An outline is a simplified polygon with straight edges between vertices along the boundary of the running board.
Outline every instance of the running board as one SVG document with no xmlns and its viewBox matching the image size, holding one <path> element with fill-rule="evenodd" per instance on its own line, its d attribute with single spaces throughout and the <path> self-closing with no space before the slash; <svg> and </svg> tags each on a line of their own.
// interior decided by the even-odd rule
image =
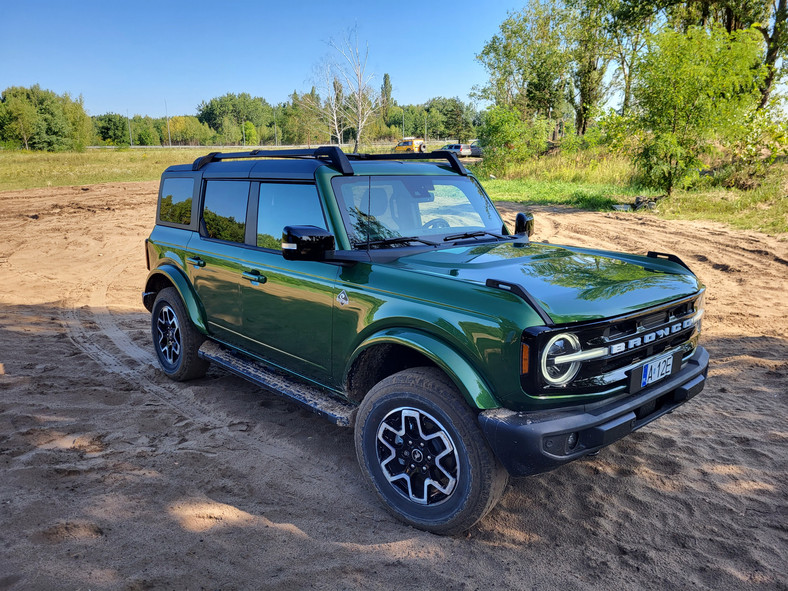
<svg viewBox="0 0 788 591">
<path fill-rule="evenodd" d="M 302 405 L 339 426 L 351 427 L 354 423 L 357 407 L 349 403 L 336 399 L 317 387 L 313 387 L 286 377 L 283 373 L 277 372 L 261 363 L 244 356 L 225 349 L 213 341 L 207 340 L 199 348 L 199 356 L 212 363 L 267 390 L 284 396 Z"/>
</svg>

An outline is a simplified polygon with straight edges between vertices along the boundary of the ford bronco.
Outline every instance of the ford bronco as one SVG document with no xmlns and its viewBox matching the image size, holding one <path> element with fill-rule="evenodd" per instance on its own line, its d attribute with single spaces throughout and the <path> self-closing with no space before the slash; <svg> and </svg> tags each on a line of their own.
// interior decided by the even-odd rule
<svg viewBox="0 0 788 591">
<path fill-rule="evenodd" d="M 176 381 L 199 378 L 211 363 L 286 396 L 340 425 L 354 429 L 357 458 L 367 483 L 389 511 L 408 524 L 442 535 L 465 531 L 493 508 L 510 477 L 541 473 L 596 452 L 687 402 L 704 388 L 709 356 L 699 342 L 705 288 L 681 260 L 668 253 L 636 255 L 532 242 L 533 216 L 518 213 L 514 229 L 508 228 L 479 183 L 453 153 L 350 155 L 333 146 L 318 149 L 211 153 L 188 165 L 171 166 L 162 174 L 155 227 L 146 243 L 148 275 L 142 300 L 150 312 L 154 348 L 163 372 Z"/>
</svg>

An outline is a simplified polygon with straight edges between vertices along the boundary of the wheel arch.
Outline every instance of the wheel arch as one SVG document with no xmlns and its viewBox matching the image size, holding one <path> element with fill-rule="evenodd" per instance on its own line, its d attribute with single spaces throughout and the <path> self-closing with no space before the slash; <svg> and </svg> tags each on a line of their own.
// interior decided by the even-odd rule
<svg viewBox="0 0 788 591">
<path fill-rule="evenodd" d="M 191 285 L 180 269 L 173 265 L 164 264 L 151 271 L 146 281 L 145 290 L 143 294 L 143 305 L 151 312 L 157 295 L 163 288 L 174 287 L 178 292 L 192 322 L 199 332 L 208 334 L 204 311 Z"/>
<path fill-rule="evenodd" d="M 356 350 L 349 361 L 345 375 L 345 382 L 348 398 L 359 403 L 371 388 L 382 379 L 408 368 L 423 366 L 433 366 L 444 372 L 454 384 L 468 404 L 473 408 L 483 410 L 501 407 L 487 382 L 463 356 L 454 350 L 451 346 L 431 335 L 415 330 L 388 329 L 369 336 Z"/>
</svg>

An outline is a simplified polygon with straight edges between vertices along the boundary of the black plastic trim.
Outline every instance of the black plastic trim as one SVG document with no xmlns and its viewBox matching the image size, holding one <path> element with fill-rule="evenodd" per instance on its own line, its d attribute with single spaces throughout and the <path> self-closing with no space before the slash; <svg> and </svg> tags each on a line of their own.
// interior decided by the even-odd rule
<svg viewBox="0 0 788 591">
<path fill-rule="evenodd" d="M 551 327 L 556 325 L 536 299 L 521 286 L 515 283 L 507 282 L 495 279 L 489 278 L 486 281 L 486 286 L 510 292 L 524 300 L 536 311 L 546 326 Z"/>
<path fill-rule="evenodd" d="M 267 158 L 312 158 L 324 160 L 330 165 L 336 168 L 344 175 L 352 175 L 354 172 L 347 156 L 342 150 L 335 146 L 323 146 L 313 149 L 269 150 L 255 150 L 247 152 L 235 152 L 229 153 L 213 152 L 196 159 L 192 166 L 192 170 L 197 171 L 210 163 L 230 159 Z"/>
<path fill-rule="evenodd" d="M 673 254 L 653 251 L 648 251 L 647 256 L 648 258 L 664 259 L 676 263 L 680 265 L 689 271 L 692 272 L 688 265 L 682 261 L 679 257 Z"/>
<path fill-rule="evenodd" d="M 517 412 L 500 409 L 482 411 L 478 416 L 479 423 L 495 455 L 512 476 L 522 476 L 545 472 L 597 451 L 675 409 L 698 394 L 704 387 L 708 370 L 709 356 L 706 350 L 699 346 L 680 372 L 637 393 L 606 404 L 576 406 L 571 408 L 529 412 Z M 569 434 L 577 434 L 574 446 L 569 447 Z"/>
<path fill-rule="evenodd" d="M 464 176 L 468 176 L 468 171 L 459 160 L 456 154 L 453 152 L 439 150 L 425 153 L 411 153 L 355 154 L 347 154 L 348 158 L 354 160 L 391 160 L 395 161 L 402 160 L 418 160 L 441 159 L 447 160 L 454 171 Z"/>
</svg>

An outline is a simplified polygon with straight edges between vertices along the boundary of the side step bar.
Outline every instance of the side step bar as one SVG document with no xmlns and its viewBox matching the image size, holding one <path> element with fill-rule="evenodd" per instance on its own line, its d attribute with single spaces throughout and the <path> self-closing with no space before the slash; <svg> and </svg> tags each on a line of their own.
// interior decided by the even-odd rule
<svg viewBox="0 0 788 591">
<path fill-rule="evenodd" d="M 198 353 L 200 357 L 267 390 L 289 398 L 327 419 L 338 426 L 352 427 L 354 423 L 357 407 L 349 403 L 334 398 L 317 388 L 293 380 L 263 364 L 225 349 L 213 341 L 207 340 L 201 346 Z"/>
</svg>

